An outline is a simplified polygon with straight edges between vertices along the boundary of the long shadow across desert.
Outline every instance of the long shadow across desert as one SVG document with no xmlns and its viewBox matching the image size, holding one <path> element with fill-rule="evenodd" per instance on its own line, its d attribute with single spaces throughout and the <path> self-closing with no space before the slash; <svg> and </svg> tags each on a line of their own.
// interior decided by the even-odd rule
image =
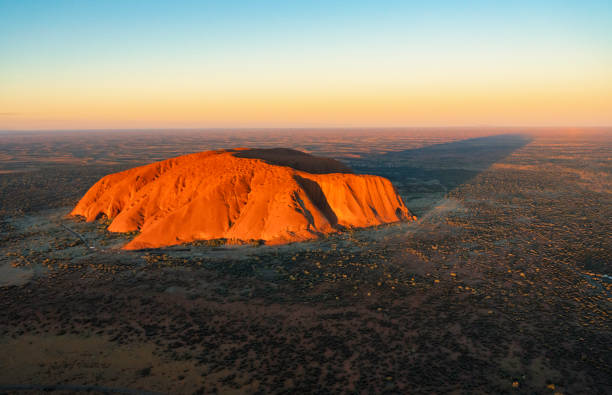
<svg viewBox="0 0 612 395">
<path fill-rule="evenodd" d="M 494 164 L 501 161 L 515 151 L 532 141 L 530 137 L 520 134 L 501 134 L 492 136 L 473 138 L 452 142 L 372 156 L 364 159 L 354 159 L 346 162 L 358 173 L 365 174 L 376 174 L 387 178 L 394 182 L 404 182 L 409 181 L 426 182 L 430 180 L 437 180 L 449 191 L 467 182 Z"/>
</svg>

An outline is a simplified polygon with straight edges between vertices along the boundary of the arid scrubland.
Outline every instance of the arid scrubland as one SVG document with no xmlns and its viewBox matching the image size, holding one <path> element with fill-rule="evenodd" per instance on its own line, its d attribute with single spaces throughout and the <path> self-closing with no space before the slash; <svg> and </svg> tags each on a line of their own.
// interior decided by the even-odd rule
<svg viewBox="0 0 612 395">
<path fill-rule="evenodd" d="M 289 140 L 281 134 L 258 138 L 238 134 L 225 137 L 198 135 L 135 135 L 131 144 L 112 138 L 95 143 L 95 135 L 75 146 L 59 138 L 51 141 L 37 136 L 33 148 L 4 136 L 0 166 L 0 350 L 4 356 L 0 361 L 0 391 L 11 386 L 93 386 L 178 393 L 240 392 L 257 393 L 281 392 L 504 393 L 608 393 L 612 387 L 611 263 L 612 259 L 612 136 L 609 131 L 550 131 L 487 137 L 484 131 L 439 134 L 429 140 L 414 131 L 394 131 L 375 138 L 361 130 L 361 140 L 348 141 L 330 132 Z M 205 241 L 158 250 L 122 251 L 120 247 L 136 235 L 108 233 L 108 218 L 88 224 L 65 216 L 91 184 L 104 174 L 180 153 L 257 143 L 261 146 L 287 146 L 341 159 L 356 171 L 389 177 L 419 221 L 332 234 L 322 240 L 278 246 L 228 245 L 221 241 Z M 58 146 L 66 155 L 53 159 Z"/>
</svg>

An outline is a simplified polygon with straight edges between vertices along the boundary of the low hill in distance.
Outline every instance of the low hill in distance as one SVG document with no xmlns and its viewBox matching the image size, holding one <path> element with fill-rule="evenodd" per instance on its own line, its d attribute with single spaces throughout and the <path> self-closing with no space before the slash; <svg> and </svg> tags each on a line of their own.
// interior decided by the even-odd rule
<svg viewBox="0 0 612 395">
<path fill-rule="evenodd" d="M 90 188 L 70 214 L 92 221 L 104 214 L 112 220 L 108 230 L 114 232 L 140 232 L 124 249 L 154 248 L 192 242 L 198 240 L 225 239 L 245 242 L 255 240 L 276 244 L 307 240 L 348 228 L 366 227 L 414 219 L 389 180 L 378 176 L 353 174 L 350 168 L 335 159 L 317 157 L 291 149 L 242 149 L 210 151 L 181 156 L 105 176 Z"/>
</svg>

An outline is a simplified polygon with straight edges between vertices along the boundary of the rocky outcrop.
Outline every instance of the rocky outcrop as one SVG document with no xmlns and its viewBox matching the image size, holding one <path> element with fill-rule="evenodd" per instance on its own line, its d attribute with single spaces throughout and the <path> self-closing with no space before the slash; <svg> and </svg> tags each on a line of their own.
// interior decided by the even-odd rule
<svg viewBox="0 0 612 395">
<path fill-rule="evenodd" d="M 260 240 L 272 244 L 307 240 L 329 233 L 352 227 L 365 227 L 414 219 L 388 179 L 376 176 L 352 174 L 349 168 L 334 159 L 316 157 L 297 151 L 285 149 L 257 150 L 237 149 L 205 152 L 187 155 L 135 168 L 103 177 L 84 196 L 70 214 L 92 221 L 104 214 L 112 220 L 108 230 L 114 232 L 140 231 L 138 235 L 123 248 L 128 249 L 152 248 L 210 239 L 224 239 L 240 241 Z"/>
</svg>

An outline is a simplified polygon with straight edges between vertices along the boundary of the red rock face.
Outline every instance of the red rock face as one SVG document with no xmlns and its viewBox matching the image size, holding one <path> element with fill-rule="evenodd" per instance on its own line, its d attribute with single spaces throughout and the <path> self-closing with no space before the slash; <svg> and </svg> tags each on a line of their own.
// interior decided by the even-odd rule
<svg viewBox="0 0 612 395">
<path fill-rule="evenodd" d="M 70 214 L 91 221 L 104 214 L 113 220 L 108 229 L 113 232 L 140 231 L 139 235 L 122 248 L 127 249 L 155 248 L 195 241 L 221 238 L 240 241 L 261 240 L 269 244 L 275 244 L 307 240 L 346 228 L 371 226 L 414 219 L 388 179 L 376 176 L 351 174 L 346 166 L 332 159 L 319 158 L 297 151 L 283 149 L 261 150 L 211 151 L 187 155 L 135 168 L 103 177 L 84 196 Z"/>
</svg>

